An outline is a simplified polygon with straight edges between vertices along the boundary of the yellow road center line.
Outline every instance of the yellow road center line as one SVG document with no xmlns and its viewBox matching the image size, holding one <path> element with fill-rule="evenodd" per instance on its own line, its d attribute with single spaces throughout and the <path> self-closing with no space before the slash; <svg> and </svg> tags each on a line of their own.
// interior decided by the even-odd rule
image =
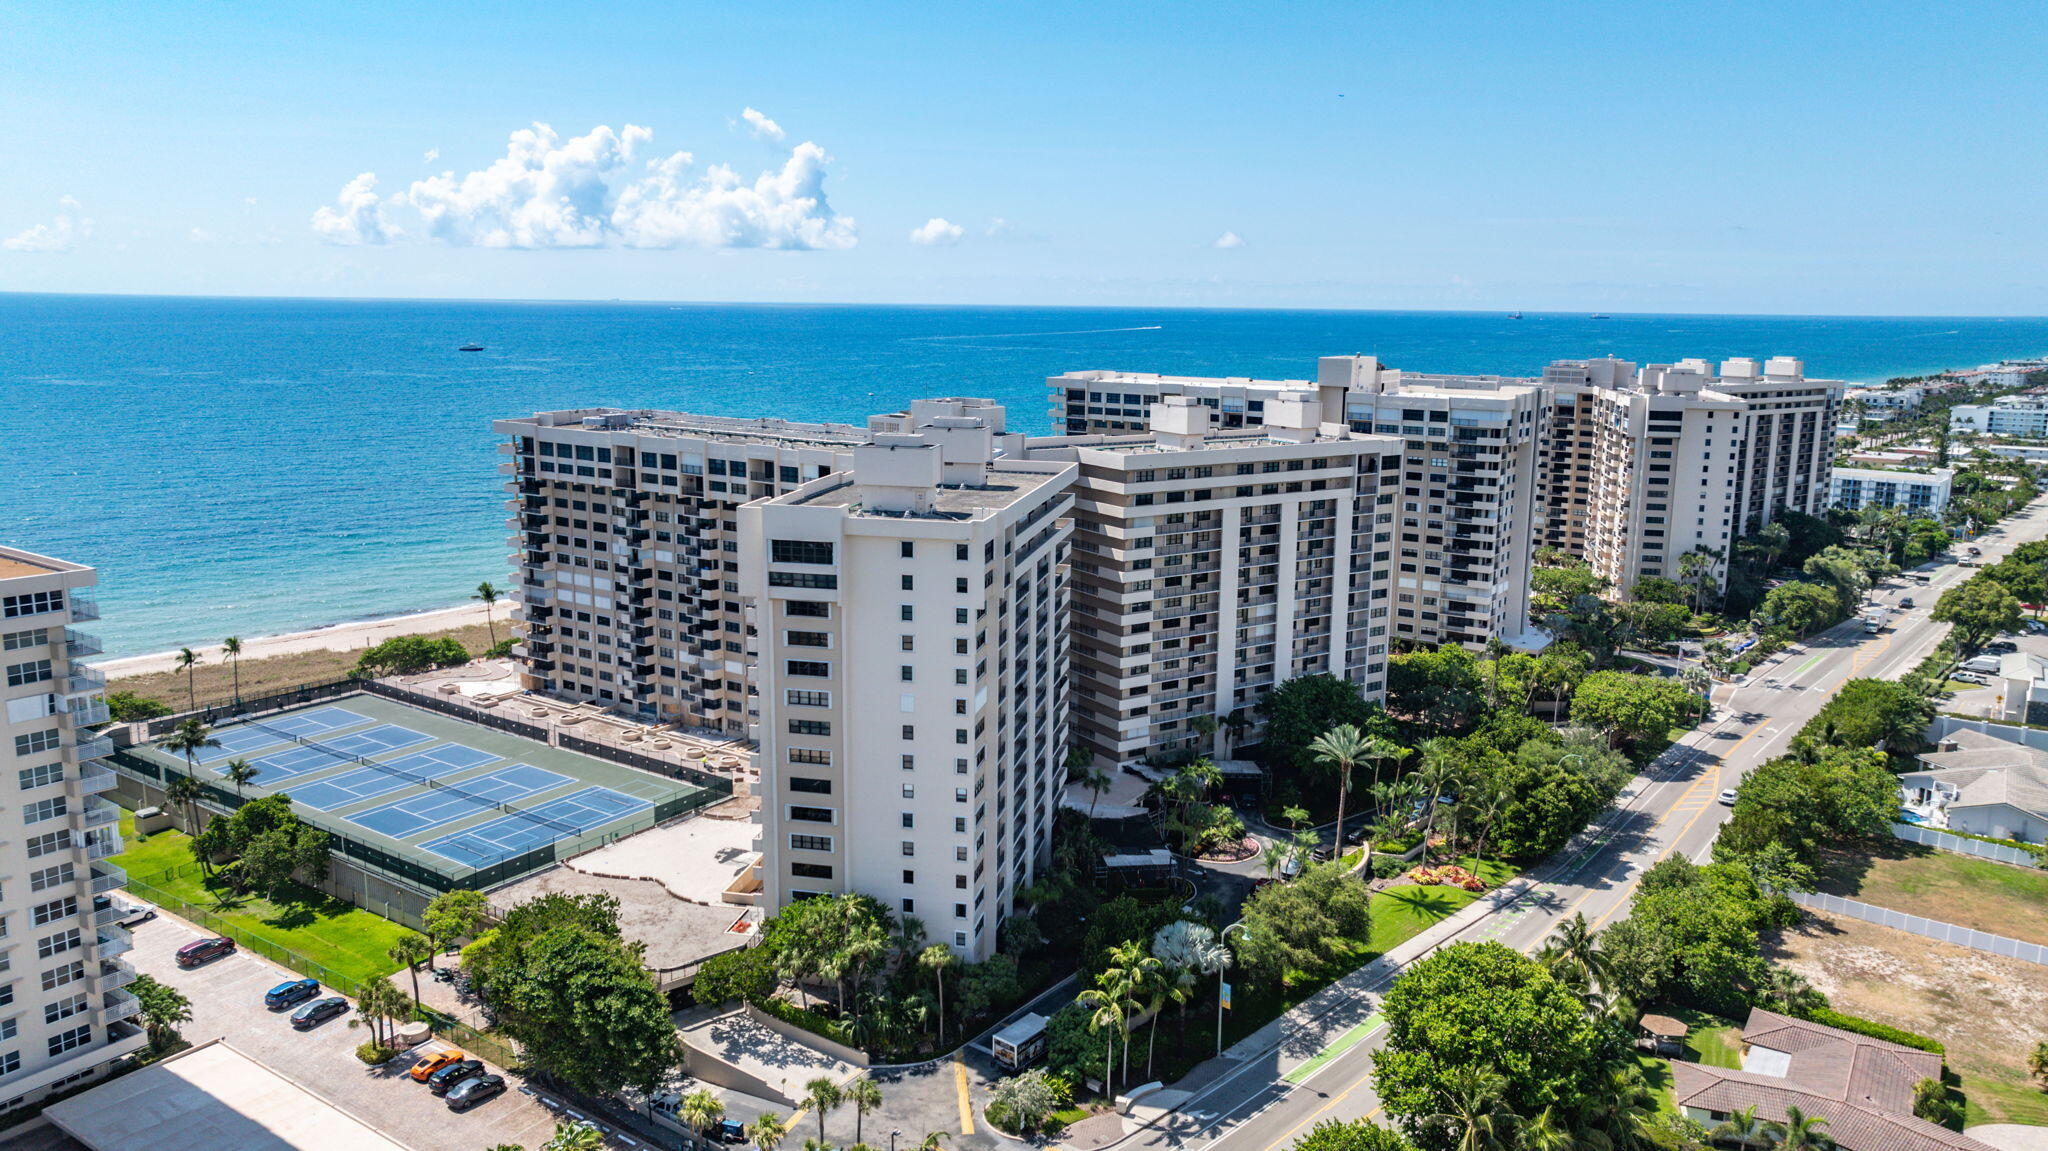
<svg viewBox="0 0 2048 1151">
<path fill-rule="evenodd" d="M 967 1069 L 960 1057 L 956 1054 L 954 1065 L 962 1137 L 974 1135 L 974 1127 Z"/>
</svg>

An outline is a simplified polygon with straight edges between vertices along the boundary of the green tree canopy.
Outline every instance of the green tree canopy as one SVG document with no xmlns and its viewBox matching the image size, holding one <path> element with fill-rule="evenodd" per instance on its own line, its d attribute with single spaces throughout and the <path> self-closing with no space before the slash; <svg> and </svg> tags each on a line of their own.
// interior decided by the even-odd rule
<svg viewBox="0 0 2048 1151">
<path fill-rule="evenodd" d="M 1924 747 L 1923 732 L 1934 715 L 1934 708 L 1924 695 L 1897 681 L 1862 678 L 1849 680 L 1802 729 L 1802 734 L 1838 747 L 1873 748 L 1881 742 L 1893 754 L 1910 754 Z"/>
<path fill-rule="evenodd" d="M 1387 710 L 1398 717 L 1418 725 L 1433 734 L 1461 733 L 1472 729 L 1486 709 L 1486 683 L 1475 656 L 1460 645 L 1447 644 L 1432 650 L 1420 650 L 1394 655 L 1388 661 Z"/>
<path fill-rule="evenodd" d="M 1380 707 L 1365 700 L 1359 684 L 1327 673 L 1293 678 L 1281 683 L 1259 701 L 1255 709 L 1266 722 L 1265 747 L 1268 761 L 1310 767 L 1309 745 L 1322 733 L 1341 724 L 1351 724 L 1368 733 L 1392 734 Z"/>
<path fill-rule="evenodd" d="M 1574 692 L 1570 713 L 1572 722 L 1599 730 L 1614 738 L 1630 744 L 1665 736 L 1679 721 L 1692 715 L 1697 704 L 1695 697 L 1675 679 L 1604 670 L 1587 676 Z"/>
<path fill-rule="evenodd" d="M 1740 783 L 1731 815 L 1715 842 L 1716 859 L 1736 859 L 1752 855 L 1774 842 L 1790 847 L 1802 863 L 1813 864 L 1824 847 L 1846 840 L 1883 836 L 1898 807 L 1898 785 L 1881 752 L 1866 746 L 1828 748 L 1813 762 L 1794 755 L 1773 759 L 1758 767 Z"/>
<path fill-rule="evenodd" d="M 1255 891 L 1243 907 L 1243 934 L 1236 938 L 1241 965 L 1263 978 L 1282 978 L 1291 971 L 1314 972 L 1336 959 L 1348 945 L 1362 944 L 1370 935 L 1370 891 L 1362 880 L 1349 874 L 1339 862 L 1309 865 L 1294 881 L 1269 885 Z"/>
<path fill-rule="evenodd" d="M 1663 998 L 1723 1014 L 1739 1014 L 1748 1002 L 1749 993 L 1765 985 L 1769 968 L 1761 956 L 1758 930 L 1773 921 L 1773 905 L 1758 888 L 1746 868 L 1729 864 L 1698 866 L 1677 854 L 1649 869 L 1639 886 L 1628 916 L 1599 935 L 1616 991 L 1637 1003 Z"/>
<path fill-rule="evenodd" d="M 1957 645 L 1965 651 L 1974 651 L 1999 634 L 2020 627 L 2023 612 L 2018 598 L 2003 584 L 1980 574 L 1942 593 L 1930 615 L 1934 621 L 1951 623 Z"/>
<path fill-rule="evenodd" d="M 1385 996 L 1380 1007 L 1388 1028 L 1386 1044 L 1374 1057 L 1373 1083 L 1385 1107 L 1422 1146 L 1446 1146 L 1446 1134 L 1421 1120 L 1448 1110 L 1452 1085 L 1462 1069 L 1489 1069 L 1500 1076 L 1500 1097 L 1515 1113 L 1529 1115 L 1550 1107 L 1573 1112 L 1603 1087 L 1602 1060 L 1616 1049 L 1618 1041 L 1587 1014 L 1577 995 L 1541 964 L 1498 943 L 1454 943 L 1408 969 Z"/>
<path fill-rule="evenodd" d="M 1756 613 L 1759 618 L 1786 629 L 1795 636 L 1804 636 L 1838 622 L 1846 617 L 1846 601 L 1834 586 L 1820 582 L 1790 581 L 1770 590 L 1764 597 Z"/>
<path fill-rule="evenodd" d="M 1413 1145 L 1397 1131 L 1363 1120 L 1348 1121 L 1323 1120 L 1294 1143 L 1293 1151 L 1413 1151 Z"/>
</svg>

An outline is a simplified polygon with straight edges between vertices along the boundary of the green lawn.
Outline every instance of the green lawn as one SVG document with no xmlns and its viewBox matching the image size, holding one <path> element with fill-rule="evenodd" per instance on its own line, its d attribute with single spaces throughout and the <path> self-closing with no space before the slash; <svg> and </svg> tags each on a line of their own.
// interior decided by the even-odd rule
<svg viewBox="0 0 2048 1151">
<path fill-rule="evenodd" d="M 1675 1101 L 1672 1095 L 1672 1071 L 1668 1061 L 1654 1056 L 1638 1053 L 1636 1060 L 1645 1082 L 1655 1098 L 1657 1111 L 1667 1116 L 1676 1113 Z"/>
<path fill-rule="evenodd" d="M 198 922 L 201 927 L 230 935 L 251 948 L 312 978 L 361 982 L 384 977 L 400 968 L 386 953 L 409 929 L 342 901 L 302 887 L 297 898 L 278 903 L 205 884 L 197 873 L 185 833 L 165 830 L 140 841 L 132 833 L 132 817 L 124 814 L 122 825 L 127 849 L 111 858 L 131 875 L 131 891 L 139 898 L 164 904 L 166 910 Z"/>
<path fill-rule="evenodd" d="M 1696 1063 L 1738 1070 L 1741 1066 L 1742 1042 L 1739 1026 L 1729 1020 L 1708 1013 L 1687 1009 L 1673 1011 L 1674 1017 L 1688 1025 L 1686 1045 Z"/>
<path fill-rule="evenodd" d="M 1959 1085 L 1965 1097 L 1967 1126 L 1985 1123 L 2015 1123 L 2039 1126 L 2048 1125 L 2048 1096 L 2017 1067 L 1999 1067 L 1993 1075 L 1958 1073 Z"/>
<path fill-rule="evenodd" d="M 1876 844 L 1867 852 L 1833 854 L 1822 864 L 1817 877 L 1820 890 L 1899 911 L 2032 942 L 2048 944 L 2048 870 L 2005 864 L 1893 840 Z"/>
</svg>

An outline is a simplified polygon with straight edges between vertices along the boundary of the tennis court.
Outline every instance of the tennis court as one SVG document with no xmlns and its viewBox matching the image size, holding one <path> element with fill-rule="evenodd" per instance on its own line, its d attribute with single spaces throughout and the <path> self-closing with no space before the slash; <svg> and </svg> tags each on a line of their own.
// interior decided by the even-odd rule
<svg viewBox="0 0 2048 1151">
<path fill-rule="evenodd" d="M 346 839 L 398 856 L 412 865 L 456 877 L 525 855 L 536 848 L 628 833 L 718 797 L 702 784 L 655 774 L 365 692 L 327 703 L 223 723 L 211 732 L 220 745 L 196 757 L 199 776 L 229 795 L 287 794 L 308 821 Z M 132 750 L 168 769 L 183 772 L 188 761 L 155 745 L 142 745 Z M 256 771 L 241 789 L 229 789 L 223 780 L 227 760 L 243 759 Z"/>
</svg>

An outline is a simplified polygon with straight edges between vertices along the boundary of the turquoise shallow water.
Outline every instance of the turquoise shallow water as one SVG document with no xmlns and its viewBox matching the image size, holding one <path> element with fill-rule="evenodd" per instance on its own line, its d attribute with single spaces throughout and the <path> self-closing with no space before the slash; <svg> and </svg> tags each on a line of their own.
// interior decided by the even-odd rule
<svg viewBox="0 0 2048 1151">
<path fill-rule="evenodd" d="M 1587 316 L 1436 313 L 348 301 L 0 295 L 0 542 L 98 565 L 108 654 L 129 654 L 461 603 L 480 579 L 508 582 L 492 418 L 547 408 L 610 405 L 857 421 L 920 396 L 973 393 L 1006 402 L 1018 429 L 1046 430 L 1045 376 L 1096 367 L 1198 374 L 1284 376 L 1312 375 L 1315 356 L 1368 351 L 1397 366 L 1429 371 L 1535 373 L 1550 359 L 1608 354 L 1655 362 L 1683 356 L 1800 355 L 1813 373 L 1868 380 L 2048 352 L 2048 319 Z M 455 351 L 468 340 L 488 346 L 481 354 Z"/>
</svg>

